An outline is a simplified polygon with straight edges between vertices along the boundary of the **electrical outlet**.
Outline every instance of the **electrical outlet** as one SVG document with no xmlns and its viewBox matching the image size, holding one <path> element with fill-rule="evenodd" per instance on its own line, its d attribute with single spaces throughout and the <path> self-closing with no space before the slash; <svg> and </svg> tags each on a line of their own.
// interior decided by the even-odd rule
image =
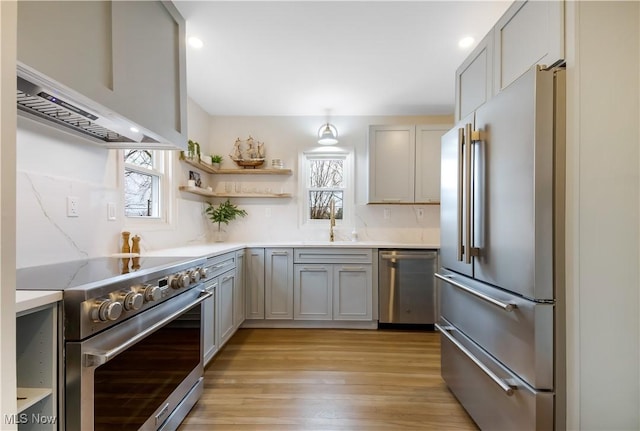
<svg viewBox="0 0 640 431">
<path fill-rule="evenodd" d="M 67 196 L 67 216 L 70 217 L 79 217 L 79 198 L 75 196 Z"/>
<path fill-rule="evenodd" d="M 271 208 L 269 207 L 265 207 L 265 218 L 270 218 L 272 214 Z"/>
<path fill-rule="evenodd" d="M 422 208 L 416 208 L 416 215 L 418 219 L 418 220 L 422 220 L 424 217 L 424 209 Z"/>
<path fill-rule="evenodd" d="M 390 219 L 391 214 L 391 210 L 389 208 L 385 208 L 383 211 L 383 218 L 386 219 Z"/>
</svg>

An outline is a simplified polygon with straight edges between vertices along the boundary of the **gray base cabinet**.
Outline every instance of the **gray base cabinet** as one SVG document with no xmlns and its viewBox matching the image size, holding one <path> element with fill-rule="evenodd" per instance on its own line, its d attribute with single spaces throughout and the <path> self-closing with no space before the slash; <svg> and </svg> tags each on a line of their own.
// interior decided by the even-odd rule
<svg viewBox="0 0 640 431">
<path fill-rule="evenodd" d="M 237 297 L 244 298 L 242 278 L 237 276 L 238 266 L 243 266 L 235 252 L 209 258 L 205 267 L 207 271 L 207 278 L 203 285 L 203 289 L 214 295 L 204 302 L 203 349 L 203 356 L 205 365 L 210 361 L 241 324 L 237 312 Z"/>
<path fill-rule="evenodd" d="M 219 278 L 218 296 L 217 307 L 217 311 L 220 346 L 221 348 L 233 334 L 235 329 L 234 320 L 234 294 L 236 290 L 236 277 L 235 268 L 223 274 Z"/>
<path fill-rule="evenodd" d="M 372 320 L 372 273 L 371 264 L 363 264 L 361 265 L 334 265 L 333 274 L 333 320 Z"/>
<path fill-rule="evenodd" d="M 372 320 L 372 272 L 370 264 L 356 265 L 318 264 L 295 264 L 294 295 L 294 320 Z"/>
<path fill-rule="evenodd" d="M 250 248 L 246 249 L 245 260 L 246 258 L 245 280 L 246 304 L 246 313 L 245 318 L 249 320 L 258 319 L 264 319 L 265 315 L 265 252 L 264 248 Z"/>
<path fill-rule="evenodd" d="M 240 250 L 236 252 L 236 274 L 234 298 L 234 328 L 237 329 L 242 324 L 245 319 L 246 285 L 245 279 L 246 275 L 245 260 L 246 254 L 245 250 Z"/>
<path fill-rule="evenodd" d="M 293 248 L 266 248 L 265 253 L 266 260 L 265 275 L 265 319 L 293 319 Z"/>
<path fill-rule="evenodd" d="M 295 274 L 294 283 L 294 320 L 332 320 L 333 316 L 333 287 L 333 265 L 319 264 L 295 264 L 294 269 Z"/>
</svg>

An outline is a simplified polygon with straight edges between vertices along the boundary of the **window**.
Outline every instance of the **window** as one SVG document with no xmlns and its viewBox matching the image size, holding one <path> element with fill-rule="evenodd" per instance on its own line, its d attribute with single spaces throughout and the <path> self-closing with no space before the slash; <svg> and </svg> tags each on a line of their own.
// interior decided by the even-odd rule
<svg viewBox="0 0 640 431">
<path fill-rule="evenodd" d="M 331 202 L 335 205 L 334 217 L 338 220 L 343 218 L 344 207 L 343 203 L 344 199 L 344 160 L 331 158 L 323 159 L 309 159 L 309 186 L 308 190 L 309 216 L 309 220 L 329 219 Z"/>
<path fill-rule="evenodd" d="M 303 155 L 304 176 L 304 190 L 301 195 L 305 197 L 303 223 L 312 224 L 317 223 L 321 220 L 329 220 L 332 201 L 335 208 L 335 218 L 338 223 L 350 218 L 352 194 L 348 187 L 352 182 L 350 178 L 351 166 L 351 158 L 349 153 L 341 152 L 330 153 L 320 152 L 310 152 Z"/>
<path fill-rule="evenodd" d="M 141 219 L 157 219 L 162 218 L 163 210 L 165 205 L 163 201 L 165 185 L 165 162 L 164 151 L 154 150 L 122 150 L 124 165 L 124 212 L 126 217 Z"/>
</svg>

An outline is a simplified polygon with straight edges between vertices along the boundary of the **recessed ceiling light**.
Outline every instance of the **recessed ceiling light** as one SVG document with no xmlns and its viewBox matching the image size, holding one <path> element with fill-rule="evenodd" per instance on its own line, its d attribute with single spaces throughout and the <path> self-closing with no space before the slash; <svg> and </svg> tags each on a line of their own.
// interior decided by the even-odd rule
<svg viewBox="0 0 640 431">
<path fill-rule="evenodd" d="M 130 129 L 131 132 L 138 133 L 139 131 L 139 129 L 135 127 L 131 126 Z"/>
<path fill-rule="evenodd" d="M 199 49 L 203 47 L 203 41 L 197 37 L 193 36 L 192 36 L 188 38 L 188 42 L 190 46 L 196 49 Z"/>
<path fill-rule="evenodd" d="M 476 40 L 472 37 L 468 36 L 463 38 L 458 42 L 458 46 L 461 48 L 467 48 L 471 46 L 472 46 L 475 41 Z"/>
</svg>

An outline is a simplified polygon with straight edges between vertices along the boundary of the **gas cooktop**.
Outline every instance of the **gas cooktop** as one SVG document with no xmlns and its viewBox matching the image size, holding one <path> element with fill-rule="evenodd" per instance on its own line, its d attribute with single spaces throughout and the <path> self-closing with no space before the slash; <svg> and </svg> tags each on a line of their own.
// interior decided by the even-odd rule
<svg viewBox="0 0 640 431">
<path fill-rule="evenodd" d="M 16 275 L 16 290 L 64 290 L 81 287 L 90 284 L 111 283 L 141 276 L 183 263 L 198 260 L 192 257 L 150 257 L 102 257 L 44 265 L 18 268 Z"/>
</svg>

